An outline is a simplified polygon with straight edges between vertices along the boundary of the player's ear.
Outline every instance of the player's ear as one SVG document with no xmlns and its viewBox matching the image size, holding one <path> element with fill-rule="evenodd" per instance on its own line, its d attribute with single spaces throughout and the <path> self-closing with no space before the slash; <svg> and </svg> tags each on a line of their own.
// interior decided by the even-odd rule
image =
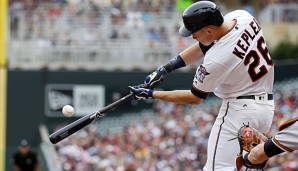
<svg viewBox="0 0 298 171">
<path fill-rule="evenodd" d="M 205 33 L 209 34 L 213 34 L 214 31 L 212 27 L 208 26 L 204 27 L 204 29 Z"/>
</svg>

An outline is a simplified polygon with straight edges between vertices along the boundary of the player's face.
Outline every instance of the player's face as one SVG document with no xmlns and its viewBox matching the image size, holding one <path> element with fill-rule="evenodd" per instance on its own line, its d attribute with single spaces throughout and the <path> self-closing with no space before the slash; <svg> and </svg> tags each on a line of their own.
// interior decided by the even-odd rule
<svg viewBox="0 0 298 171">
<path fill-rule="evenodd" d="M 212 30 L 210 28 L 206 27 L 204 28 L 203 28 L 199 30 L 193 34 L 192 35 L 193 39 L 197 40 L 198 41 L 207 46 L 208 45 L 209 45 L 214 41 L 211 38 Z"/>
<path fill-rule="evenodd" d="M 19 146 L 19 150 L 21 154 L 27 154 L 29 151 L 29 147 L 27 146 Z"/>
</svg>

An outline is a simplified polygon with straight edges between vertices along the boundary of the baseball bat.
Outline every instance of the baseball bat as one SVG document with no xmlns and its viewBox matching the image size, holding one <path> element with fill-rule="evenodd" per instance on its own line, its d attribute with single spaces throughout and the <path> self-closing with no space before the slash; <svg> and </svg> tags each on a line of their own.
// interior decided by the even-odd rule
<svg viewBox="0 0 298 171">
<path fill-rule="evenodd" d="M 53 133 L 49 136 L 49 139 L 53 145 L 68 137 L 74 133 L 78 131 L 91 123 L 97 119 L 101 117 L 106 113 L 116 108 L 117 107 L 133 98 L 133 93 L 131 93 L 129 94 L 101 109 L 93 113 L 87 115 L 69 124 L 64 127 Z"/>
</svg>

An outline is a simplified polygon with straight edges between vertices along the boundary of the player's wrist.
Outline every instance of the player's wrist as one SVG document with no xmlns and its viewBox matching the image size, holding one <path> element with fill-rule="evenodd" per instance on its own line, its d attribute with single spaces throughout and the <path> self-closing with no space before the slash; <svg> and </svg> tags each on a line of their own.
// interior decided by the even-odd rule
<svg viewBox="0 0 298 171">
<path fill-rule="evenodd" d="M 246 165 L 250 166 L 254 164 L 252 163 L 251 163 L 249 159 L 248 158 L 248 157 L 250 153 L 249 152 L 245 154 L 243 158 Z"/>
<path fill-rule="evenodd" d="M 148 97 L 153 99 L 154 98 L 153 95 L 154 90 L 150 89 L 148 89 Z"/>
<path fill-rule="evenodd" d="M 253 164 L 249 159 L 249 156 L 250 152 L 249 152 L 245 154 L 243 158 L 244 162 L 244 166 L 248 168 L 259 169 L 263 169 L 265 167 L 268 160 L 266 160 L 262 162 L 257 164 Z"/>
<path fill-rule="evenodd" d="M 166 64 L 162 66 L 164 67 L 162 68 L 165 68 L 166 72 L 169 73 L 175 70 L 186 66 L 185 62 L 184 61 L 180 55 L 177 55 L 176 57 L 170 60 L 171 61 Z"/>
</svg>

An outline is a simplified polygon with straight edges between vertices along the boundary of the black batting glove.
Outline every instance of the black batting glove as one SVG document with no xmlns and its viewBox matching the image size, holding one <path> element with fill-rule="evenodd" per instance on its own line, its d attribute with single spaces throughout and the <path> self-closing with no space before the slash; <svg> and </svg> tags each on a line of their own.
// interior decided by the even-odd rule
<svg viewBox="0 0 298 171">
<path fill-rule="evenodd" d="M 166 68 L 165 70 L 164 66 L 159 67 L 156 71 L 155 71 L 146 77 L 144 83 L 147 86 L 151 88 L 149 89 L 153 89 L 157 86 L 162 83 L 164 77 L 167 73 Z"/>
<path fill-rule="evenodd" d="M 131 93 L 132 92 L 134 95 L 134 99 L 137 100 L 143 100 L 147 99 L 152 98 L 153 90 L 149 89 L 143 88 L 143 85 L 138 85 L 140 86 L 130 86 L 128 87 Z"/>
</svg>

